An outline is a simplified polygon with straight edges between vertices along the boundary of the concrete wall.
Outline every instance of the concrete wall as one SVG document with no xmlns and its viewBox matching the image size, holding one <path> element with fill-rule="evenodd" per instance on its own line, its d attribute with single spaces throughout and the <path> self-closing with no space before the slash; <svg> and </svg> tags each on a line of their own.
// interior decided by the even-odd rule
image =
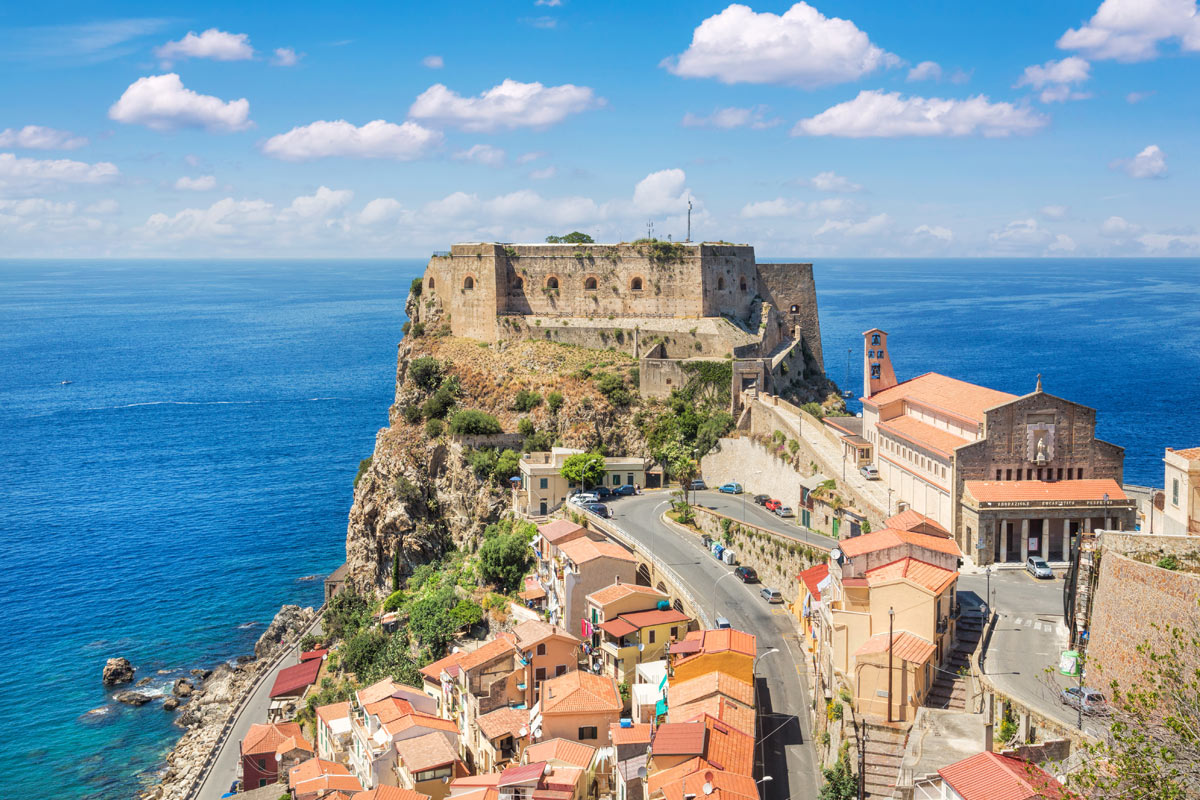
<svg viewBox="0 0 1200 800">
<path fill-rule="evenodd" d="M 697 527 L 717 541 L 725 542 L 725 528 L 721 520 L 730 519 L 729 529 L 732 539 L 728 545 L 735 553 L 738 564 L 750 566 L 757 572 L 763 586 L 778 589 L 789 604 L 797 600 L 799 583 L 797 579 L 799 572 L 827 559 L 827 550 L 815 543 L 810 546 L 801 541 L 782 536 L 777 533 L 701 507 L 695 508 Z"/>
</svg>

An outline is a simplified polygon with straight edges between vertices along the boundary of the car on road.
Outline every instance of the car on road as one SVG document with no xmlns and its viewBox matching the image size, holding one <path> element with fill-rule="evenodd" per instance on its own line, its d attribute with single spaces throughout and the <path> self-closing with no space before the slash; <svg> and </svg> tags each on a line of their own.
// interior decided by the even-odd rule
<svg viewBox="0 0 1200 800">
<path fill-rule="evenodd" d="M 871 465 L 866 465 L 860 468 L 860 473 L 868 480 L 880 480 L 878 469 Z"/>
<path fill-rule="evenodd" d="M 760 594 L 769 604 L 782 604 L 784 601 L 782 596 L 779 590 L 766 587 L 762 587 Z"/>
<path fill-rule="evenodd" d="M 782 502 L 777 499 L 772 498 L 767 500 L 764 504 L 765 508 L 770 511 L 774 511 L 783 505 Z"/>
<path fill-rule="evenodd" d="M 734 570 L 734 574 L 744 583 L 757 583 L 759 579 L 755 570 L 751 567 L 742 565 L 744 566 L 739 566 Z"/>
<path fill-rule="evenodd" d="M 613 491 L 606 487 L 601 486 L 591 490 L 598 497 L 600 501 L 605 501 L 613 495 Z"/>
<path fill-rule="evenodd" d="M 780 505 L 773 511 L 776 515 L 782 518 L 791 517 L 795 516 L 793 509 L 788 506 Z"/>
<path fill-rule="evenodd" d="M 1062 690 L 1060 697 L 1062 703 L 1072 708 L 1078 708 L 1082 705 L 1083 714 L 1091 715 L 1102 715 L 1107 714 L 1109 710 L 1106 698 L 1101 691 L 1085 687 L 1069 687 Z"/>
<path fill-rule="evenodd" d="M 627 484 L 618 487 L 612 490 L 613 497 L 631 496 L 635 495 L 637 491 L 636 486 L 632 484 Z"/>
<path fill-rule="evenodd" d="M 704 490 L 708 488 L 704 480 L 700 479 L 696 479 L 690 482 L 689 490 Z"/>
<path fill-rule="evenodd" d="M 584 506 L 590 503 L 599 503 L 599 498 L 596 494 L 589 492 L 580 492 L 571 496 L 568 500 L 569 503 L 578 506 Z"/>
<path fill-rule="evenodd" d="M 743 490 L 742 484 L 735 482 L 731 482 L 722 485 L 719 489 L 720 493 L 733 494 L 741 494 Z"/>
<path fill-rule="evenodd" d="M 764 505 L 770 498 L 770 496 L 765 494 L 758 494 L 753 497 L 753 502 L 758 505 Z"/>
<path fill-rule="evenodd" d="M 1029 556 L 1026 561 L 1025 567 L 1028 572 L 1036 578 L 1045 578 L 1052 579 L 1054 576 L 1053 571 L 1045 559 L 1039 556 Z"/>
<path fill-rule="evenodd" d="M 728 629 L 732 627 L 730 622 L 727 618 L 723 617 L 717 617 L 715 622 L 716 626 L 716 629 Z"/>
<path fill-rule="evenodd" d="M 589 503 L 584 505 L 583 508 L 592 513 L 602 518 L 611 518 L 612 513 L 608 506 L 603 503 L 598 502 L 594 503 Z"/>
</svg>

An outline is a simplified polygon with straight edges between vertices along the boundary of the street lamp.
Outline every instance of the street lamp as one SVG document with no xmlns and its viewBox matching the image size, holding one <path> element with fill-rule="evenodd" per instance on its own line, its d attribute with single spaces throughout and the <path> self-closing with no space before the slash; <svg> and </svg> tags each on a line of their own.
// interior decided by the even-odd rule
<svg viewBox="0 0 1200 800">
<path fill-rule="evenodd" d="M 893 491 L 890 487 L 887 491 L 888 491 L 888 516 L 891 517 L 891 499 Z"/>
<path fill-rule="evenodd" d="M 717 601 L 718 603 L 716 588 L 719 583 L 726 578 L 736 575 L 736 572 L 730 572 L 726 573 L 716 580 L 713 585 L 713 602 L 712 611 L 714 619 L 714 625 L 717 615 Z"/>
<path fill-rule="evenodd" d="M 894 616 L 894 608 L 889 606 L 889 631 L 888 654 L 888 699 L 887 722 L 892 723 L 892 706 L 893 700 L 892 696 L 893 688 L 893 644 Z"/>
</svg>

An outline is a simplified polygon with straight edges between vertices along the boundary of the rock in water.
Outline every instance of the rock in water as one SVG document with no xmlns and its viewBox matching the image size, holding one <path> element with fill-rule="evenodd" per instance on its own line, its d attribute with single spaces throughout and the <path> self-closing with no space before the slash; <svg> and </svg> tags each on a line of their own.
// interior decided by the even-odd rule
<svg viewBox="0 0 1200 800">
<path fill-rule="evenodd" d="M 153 700 L 153 696 L 144 693 L 132 691 L 123 691 L 115 695 L 114 699 L 122 703 L 135 706 L 141 706 Z"/>
<path fill-rule="evenodd" d="M 131 682 L 134 677 L 135 669 L 129 660 L 123 657 L 117 657 L 108 659 L 103 670 L 102 679 L 104 685 L 111 686 L 123 684 Z"/>
<path fill-rule="evenodd" d="M 140 687 L 150 684 L 153 678 L 147 676 L 137 681 L 135 685 L 136 687 Z"/>
<path fill-rule="evenodd" d="M 171 692 L 177 697 L 186 698 L 192 695 L 194 688 L 192 682 L 185 678 L 180 678 L 175 681 Z"/>
<path fill-rule="evenodd" d="M 263 659 L 272 655 L 282 640 L 292 635 L 304 627 L 312 618 L 315 612 L 310 608 L 302 609 L 296 605 L 284 605 L 256 643 L 254 653 L 256 658 Z"/>
<path fill-rule="evenodd" d="M 174 711 L 180 706 L 180 700 L 176 697 L 167 697 L 164 702 L 163 709 L 169 711 Z"/>
</svg>

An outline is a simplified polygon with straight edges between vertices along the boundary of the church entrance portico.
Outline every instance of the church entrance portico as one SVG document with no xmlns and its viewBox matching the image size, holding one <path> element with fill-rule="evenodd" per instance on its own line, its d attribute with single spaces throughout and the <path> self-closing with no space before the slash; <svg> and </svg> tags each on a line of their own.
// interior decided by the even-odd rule
<svg viewBox="0 0 1200 800">
<path fill-rule="evenodd" d="M 1002 516 L 997 515 L 990 526 L 987 513 L 980 518 L 980 529 L 986 533 L 990 528 L 993 532 L 991 538 L 992 563 L 1023 564 L 1029 556 L 1039 556 L 1052 563 L 1067 561 L 1078 533 L 1124 526 L 1124 515 L 1098 512 L 1096 516 L 1065 516 L 1061 512 L 1051 515 L 1044 511 L 1031 511 L 1031 516 L 1018 516 L 1009 512 Z M 988 543 L 985 539 L 982 550 L 986 552 Z"/>
</svg>

